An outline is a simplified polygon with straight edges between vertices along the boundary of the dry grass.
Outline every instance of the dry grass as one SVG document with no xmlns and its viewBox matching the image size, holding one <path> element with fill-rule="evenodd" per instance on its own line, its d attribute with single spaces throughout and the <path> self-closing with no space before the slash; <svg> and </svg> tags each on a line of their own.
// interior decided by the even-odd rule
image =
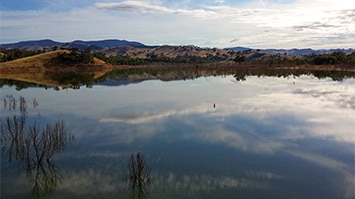
<svg viewBox="0 0 355 199">
<path fill-rule="evenodd" d="M 18 68 L 25 67 L 42 67 L 48 63 L 52 59 L 56 57 L 59 53 L 63 53 L 65 52 L 69 53 L 69 51 L 67 50 L 60 50 L 56 51 L 53 51 L 40 54 L 28 57 L 18 59 L 11 61 L 0 63 L 0 68 L 5 68 L 14 67 Z"/>
<path fill-rule="evenodd" d="M 73 86 L 68 84 L 64 85 L 59 83 L 46 75 L 48 71 L 55 72 L 62 71 L 60 72 L 70 71 L 84 73 L 91 73 L 94 75 L 94 79 L 98 78 L 102 76 L 112 69 L 112 66 L 99 59 L 94 58 L 94 63 L 71 67 L 64 67 L 53 65 L 52 61 L 61 53 L 70 53 L 70 50 L 60 50 L 56 51 L 53 51 L 40 54 L 11 61 L 7 62 L 0 63 L 0 79 L 9 79 L 27 82 L 50 86 L 61 87 L 69 87 Z"/>
<path fill-rule="evenodd" d="M 107 49 L 103 51 L 107 56 L 125 56 L 135 58 L 146 58 L 151 55 L 155 55 L 159 57 L 175 58 L 181 56 L 186 56 L 184 55 L 191 56 L 202 57 L 222 55 L 227 55 L 234 51 L 231 50 L 217 49 L 200 48 L 193 46 L 170 46 L 164 45 L 166 46 L 161 46 L 154 48 L 142 48 L 126 47 L 122 47 Z"/>
<path fill-rule="evenodd" d="M 14 68 L 12 67 L 19 68 L 42 68 L 45 66 L 49 66 L 52 59 L 56 58 L 60 53 L 70 53 L 70 51 L 68 50 L 56 50 L 58 51 L 54 51 L 43 53 L 36 55 L 28 57 L 18 59 L 11 61 L 0 63 L 0 68 Z M 90 65 L 101 65 L 107 67 L 108 65 L 103 61 L 99 59 L 95 58 L 94 59 L 94 63 Z"/>
</svg>

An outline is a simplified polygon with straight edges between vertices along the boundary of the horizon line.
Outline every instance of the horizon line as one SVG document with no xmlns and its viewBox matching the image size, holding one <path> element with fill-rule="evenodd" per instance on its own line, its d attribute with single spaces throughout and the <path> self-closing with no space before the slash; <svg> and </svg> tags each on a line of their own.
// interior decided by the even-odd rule
<svg viewBox="0 0 355 199">
<path fill-rule="evenodd" d="M 329 48 L 318 48 L 306 47 L 300 48 L 296 47 L 284 48 L 270 48 L 272 47 L 264 48 L 248 47 L 239 45 L 235 46 L 225 47 L 219 48 L 221 47 L 204 46 L 200 46 L 193 44 L 154 44 L 156 45 L 147 44 L 140 42 L 141 41 L 122 39 L 114 38 L 98 39 L 86 40 L 79 39 L 75 39 L 71 41 L 61 41 L 48 38 L 43 38 L 45 39 L 34 39 L 24 40 L 12 42 L 4 43 L 0 43 L 0 47 L 2 45 L 7 45 L 19 43 L 24 42 L 31 42 L 49 40 L 54 42 L 65 43 L 69 43 L 78 41 L 87 42 L 98 41 L 115 40 L 119 41 L 136 42 L 148 47 L 170 46 L 195 46 L 201 48 L 215 48 L 219 49 L 240 48 L 244 48 L 252 50 L 303 50 L 335 50 L 339 49 L 344 50 L 355 50 L 355 48 L 350 48 L 352 47 L 346 48 L 347 47 Z"/>
</svg>

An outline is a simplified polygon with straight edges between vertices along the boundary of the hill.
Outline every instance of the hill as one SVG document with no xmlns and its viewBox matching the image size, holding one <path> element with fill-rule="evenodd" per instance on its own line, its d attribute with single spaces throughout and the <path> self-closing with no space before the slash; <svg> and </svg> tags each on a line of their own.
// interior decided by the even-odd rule
<svg viewBox="0 0 355 199">
<path fill-rule="evenodd" d="M 199 57 L 203 58 L 212 57 L 224 59 L 232 59 L 236 54 L 236 52 L 232 50 L 228 50 L 215 48 L 202 48 L 195 46 L 171 46 L 166 45 L 162 46 L 145 48 L 123 47 L 109 48 L 100 50 L 108 56 L 119 56 L 135 58 L 143 58 L 141 59 L 150 58 L 174 58 L 187 56 L 192 57 Z"/>
<path fill-rule="evenodd" d="M 32 83 L 57 87 L 71 87 L 75 88 L 81 84 L 87 84 L 104 75 L 108 71 L 112 70 L 112 66 L 97 58 L 92 58 L 89 63 L 82 63 L 68 64 L 62 60 L 62 56 L 67 57 L 73 55 L 73 52 L 66 50 L 57 50 L 23 58 L 21 58 L 11 61 L 0 63 L 0 79 L 7 80 L 17 80 Z M 81 54 L 80 52 L 76 52 L 74 53 Z"/>
<path fill-rule="evenodd" d="M 42 67 L 47 64 L 53 59 L 59 55 L 57 54 L 64 53 L 69 53 L 69 51 L 67 50 L 60 50 L 58 51 L 53 51 L 32 56 L 18 59 L 12 61 L 4 62 L 0 63 L 0 68 L 21 68 L 38 67 Z"/>
<path fill-rule="evenodd" d="M 191 45 L 187 46 L 170 46 L 166 45 L 153 47 L 142 44 L 138 42 L 131 42 L 123 40 L 80 41 L 80 39 L 72 42 L 63 44 L 61 48 L 68 47 L 67 49 L 79 52 L 69 55 L 64 55 L 54 59 L 51 56 L 58 52 L 58 46 L 53 46 L 50 53 L 48 49 L 46 54 L 33 56 L 31 55 L 44 52 L 42 51 L 28 51 L 21 49 L 1 49 L 0 62 L 7 61 L 3 65 L 12 70 L 17 67 L 25 66 L 25 68 L 37 66 L 45 67 L 54 66 L 68 69 L 67 65 L 85 65 L 86 69 L 89 65 L 104 66 L 105 62 L 115 66 L 115 68 L 125 65 L 133 65 L 141 67 L 154 67 L 161 63 L 168 64 L 213 64 L 242 65 L 246 67 L 306 67 L 306 65 L 315 65 L 330 69 L 336 64 L 338 69 L 353 70 L 355 61 L 355 52 L 351 49 L 346 49 L 321 50 L 315 51 L 311 49 L 293 49 L 289 50 L 275 49 L 264 49 L 266 50 L 238 47 L 225 49 L 213 48 L 203 48 Z M 50 45 L 58 43 L 51 40 L 20 42 L 12 45 L 14 46 L 35 45 Z M 104 61 L 99 64 L 92 61 L 95 56 Z M 15 62 L 10 61 L 24 56 L 32 56 L 25 59 L 20 59 Z M 303 53 L 313 53 L 303 57 Z M 86 55 L 81 57 L 80 51 Z M 321 55 L 314 52 L 323 52 Z M 31 47 L 22 47 L 26 49 Z"/>
<path fill-rule="evenodd" d="M 68 50 L 58 50 L 56 51 L 52 51 L 28 57 L 26 57 L 18 59 L 12 61 L 4 62 L 0 63 L 0 68 L 9 68 L 7 69 L 16 68 L 48 68 L 53 66 L 57 64 L 53 62 L 57 59 L 58 55 L 65 53 L 70 53 L 70 51 Z M 93 62 L 87 65 L 94 66 L 101 66 L 108 67 L 106 63 L 103 61 L 99 59 L 95 58 L 93 58 Z"/>
</svg>

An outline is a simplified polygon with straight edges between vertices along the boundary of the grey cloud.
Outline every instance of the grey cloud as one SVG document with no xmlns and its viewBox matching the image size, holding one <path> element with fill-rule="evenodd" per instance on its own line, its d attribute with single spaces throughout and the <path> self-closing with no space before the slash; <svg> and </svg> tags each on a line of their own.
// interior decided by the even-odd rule
<svg viewBox="0 0 355 199">
<path fill-rule="evenodd" d="M 327 11 L 327 14 L 332 17 L 327 17 L 322 19 L 323 22 L 317 21 L 310 24 L 301 25 L 291 27 L 297 31 L 312 30 L 326 29 L 337 28 L 346 27 L 355 23 L 355 9 L 350 9 L 348 10 L 337 10 Z"/>
<path fill-rule="evenodd" d="M 231 40 L 230 43 L 234 43 L 239 41 L 239 39 L 237 38 L 235 38 Z"/>
<path fill-rule="evenodd" d="M 167 14 L 181 14 L 194 16 L 199 17 L 211 15 L 215 15 L 215 12 L 209 11 L 202 9 L 174 9 L 158 5 L 153 5 L 145 2 L 139 1 L 122 1 L 124 2 L 116 3 L 97 3 L 96 6 L 97 8 L 102 9 L 118 11 L 125 12 L 148 13 Z"/>
<path fill-rule="evenodd" d="M 341 27 L 341 26 L 329 24 L 327 24 L 319 22 L 313 22 L 312 24 L 306 25 L 297 26 L 293 26 L 293 30 L 294 29 L 297 31 L 303 31 L 308 29 L 313 30 L 328 28 L 334 28 Z"/>
<path fill-rule="evenodd" d="M 268 184 L 264 182 L 258 181 L 254 181 L 247 179 L 243 179 L 226 176 L 222 177 L 218 177 L 218 178 L 205 175 L 199 176 L 189 176 L 185 175 L 181 176 L 178 176 L 172 173 L 168 175 L 156 175 L 152 176 L 155 180 L 151 187 L 156 190 L 160 188 L 162 193 L 173 190 L 178 191 L 182 193 L 195 192 L 201 192 L 199 191 L 208 192 L 218 189 L 232 188 L 235 189 L 248 189 L 263 190 L 268 188 Z"/>
<path fill-rule="evenodd" d="M 328 36 L 318 36 L 310 37 L 306 39 L 303 39 L 300 41 L 309 43 L 310 45 L 317 46 L 321 46 L 325 43 L 335 43 L 342 47 L 341 45 L 347 44 L 355 42 L 355 34 L 350 32 L 348 33 L 338 33 Z"/>
<path fill-rule="evenodd" d="M 354 109 L 355 111 L 355 97 L 341 96 L 343 97 L 339 99 L 338 102 L 340 107 L 346 109 L 351 108 L 349 109 Z"/>
<path fill-rule="evenodd" d="M 152 5 L 151 5 L 144 2 L 136 1 L 123 1 L 125 2 L 115 3 L 98 3 L 97 2 L 96 7 L 101 9 L 112 10 L 128 12 L 134 12 L 153 13 L 171 13 L 174 11 L 165 7 Z"/>
<path fill-rule="evenodd" d="M 355 9 L 351 9 L 347 10 L 340 10 L 336 12 L 336 17 L 332 18 L 334 20 L 340 20 L 340 23 L 343 24 L 350 24 L 355 23 Z"/>
<path fill-rule="evenodd" d="M 293 92 L 294 94 L 298 94 L 310 96 L 316 98 L 323 98 L 323 99 L 338 105 L 340 109 L 341 108 L 348 109 L 354 109 L 355 111 L 355 96 L 354 96 L 343 94 L 337 91 L 326 91 L 308 90 L 304 90 L 298 89 Z"/>
<path fill-rule="evenodd" d="M 318 98 L 318 97 L 334 94 L 340 93 L 336 91 L 325 91 L 309 90 L 303 90 L 299 89 L 292 92 L 295 94 L 299 94 L 310 95 L 310 96 Z"/>
</svg>

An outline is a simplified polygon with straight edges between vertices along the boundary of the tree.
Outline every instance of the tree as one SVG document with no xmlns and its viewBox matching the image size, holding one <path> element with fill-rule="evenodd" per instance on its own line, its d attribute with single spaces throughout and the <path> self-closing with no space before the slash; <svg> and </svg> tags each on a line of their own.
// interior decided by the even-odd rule
<svg viewBox="0 0 355 199">
<path fill-rule="evenodd" d="M 51 50 L 54 51 L 58 50 L 58 46 L 53 46 Z"/>
<path fill-rule="evenodd" d="M 246 57 L 243 55 L 239 55 L 233 60 L 238 63 L 239 63 L 240 66 L 244 61 L 245 63 Z"/>
<path fill-rule="evenodd" d="M 84 52 L 80 52 L 77 48 L 72 48 L 71 50 L 70 48 L 70 53 L 66 53 L 66 52 L 58 54 L 58 56 L 57 56 L 62 63 L 70 65 L 77 64 L 86 64 L 93 63 L 93 56 L 91 53 L 91 49 L 89 48 L 85 49 Z"/>
</svg>

